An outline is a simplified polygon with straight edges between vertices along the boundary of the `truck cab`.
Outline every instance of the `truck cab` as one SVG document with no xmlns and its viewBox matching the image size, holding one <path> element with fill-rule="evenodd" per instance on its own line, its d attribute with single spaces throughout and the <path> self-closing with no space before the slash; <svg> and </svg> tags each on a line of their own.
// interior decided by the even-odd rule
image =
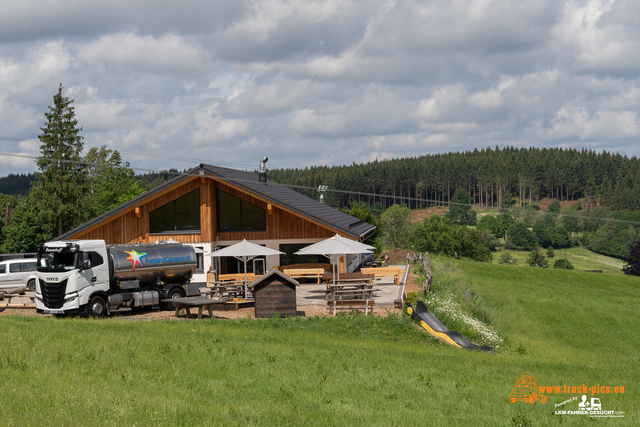
<svg viewBox="0 0 640 427">
<path fill-rule="evenodd" d="M 109 267 L 107 250 L 103 240 L 83 240 L 82 242 L 74 241 L 53 241 L 40 246 L 37 257 L 36 310 L 42 313 L 63 314 L 72 313 L 87 314 L 92 295 L 102 299 L 102 305 L 106 310 L 107 292 L 109 288 Z"/>
</svg>

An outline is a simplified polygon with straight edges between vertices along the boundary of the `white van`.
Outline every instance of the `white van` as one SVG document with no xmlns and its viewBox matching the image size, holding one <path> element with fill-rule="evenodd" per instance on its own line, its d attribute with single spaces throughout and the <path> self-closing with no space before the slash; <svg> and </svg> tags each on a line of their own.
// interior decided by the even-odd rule
<svg viewBox="0 0 640 427">
<path fill-rule="evenodd" d="M 2 261 L 0 263 L 0 285 L 15 285 L 26 284 L 29 291 L 35 291 L 36 285 L 36 272 L 37 260 L 34 258 L 21 258 Z"/>
</svg>

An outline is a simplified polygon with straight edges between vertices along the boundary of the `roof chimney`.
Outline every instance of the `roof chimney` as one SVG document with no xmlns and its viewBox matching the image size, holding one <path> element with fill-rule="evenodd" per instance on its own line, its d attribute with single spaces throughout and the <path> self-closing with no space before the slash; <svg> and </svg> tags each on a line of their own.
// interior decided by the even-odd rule
<svg viewBox="0 0 640 427">
<path fill-rule="evenodd" d="M 260 162 L 259 171 L 259 182 L 267 182 L 266 169 L 265 165 L 268 160 L 268 158 L 264 156 Z"/>
</svg>

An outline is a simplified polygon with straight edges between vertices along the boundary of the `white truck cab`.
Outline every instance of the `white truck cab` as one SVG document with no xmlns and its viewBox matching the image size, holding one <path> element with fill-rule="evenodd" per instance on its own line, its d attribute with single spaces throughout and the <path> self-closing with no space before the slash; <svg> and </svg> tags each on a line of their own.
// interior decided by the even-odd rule
<svg viewBox="0 0 640 427">
<path fill-rule="evenodd" d="M 49 242 L 39 248 L 38 254 L 36 298 L 36 309 L 45 313 L 62 314 L 68 312 L 74 312 L 86 307 L 92 294 L 101 291 L 106 293 L 109 289 L 109 267 L 107 250 L 103 240 L 84 240 L 82 241 L 57 241 Z"/>
</svg>

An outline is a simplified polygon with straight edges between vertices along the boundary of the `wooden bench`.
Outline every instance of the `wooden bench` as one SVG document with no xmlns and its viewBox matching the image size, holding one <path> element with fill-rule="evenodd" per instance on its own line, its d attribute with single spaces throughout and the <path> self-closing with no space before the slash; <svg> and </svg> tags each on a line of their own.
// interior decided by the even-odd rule
<svg viewBox="0 0 640 427">
<path fill-rule="evenodd" d="M 376 268 L 362 268 L 361 272 L 365 274 L 373 274 L 376 279 L 387 278 L 394 278 L 396 285 L 400 285 L 401 278 L 404 277 L 405 271 L 403 267 L 378 267 Z"/>
<path fill-rule="evenodd" d="M 245 273 L 237 273 L 235 274 L 222 274 L 218 276 L 218 282 L 244 282 L 245 278 Z M 247 283 L 251 283 L 256 280 L 262 276 L 254 274 L 248 273 L 247 272 L 246 277 Z"/>
<path fill-rule="evenodd" d="M 341 282 L 346 281 L 360 281 L 365 282 L 372 283 L 375 278 L 373 274 L 364 274 L 360 272 L 353 273 L 340 273 L 339 278 Z M 333 274 L 324 273 L 321 278 L 324 283 L 332 283 L 334 277 Z M 336 277 L 337 280 L 337 274 Z"/>
<path fill-rule="evenodd" d="M 327 306 L 328 310 L 333 312 L 333 316 L 335 316 L 337 310 L 355 310 L 364 309 L 365 315 L 368 315 L 370 309 L 373 314 L 373 308 L 375 305 L 375 300 L 366 299 L 364 300 L 331 300 L 327 301 Z"/>
<path fill-rule="evenodd" d="M 36 296 L 32 296 L 15 294 L 4 294 L 1 300 L 0 304 L 0 308 L 35 308 L 35 302 Z M 29 303 L 12 303 L 12 298 L 29 298 L 31 302 Z"/>
<path fill-rule="evenodd" d="M 292 269 L 287 269 L 283 269 L 283 273 L 288 276 L 295 279 L 315 279 L 320 284 L 322 276 L 326 271 L 322 268 L 310 268 L 304 269 L 300 268 Z"/>
<path fill-rule="evenodd" d="M 323 263 L 300 263 L 298 264 L 292 264 L 281 266 L 275 266 L 274 268 L 282 272 L 286 269 L 302 269 L 321 268 L 328 272 L 332 270 L 331 264 Z"/>
</svg>

